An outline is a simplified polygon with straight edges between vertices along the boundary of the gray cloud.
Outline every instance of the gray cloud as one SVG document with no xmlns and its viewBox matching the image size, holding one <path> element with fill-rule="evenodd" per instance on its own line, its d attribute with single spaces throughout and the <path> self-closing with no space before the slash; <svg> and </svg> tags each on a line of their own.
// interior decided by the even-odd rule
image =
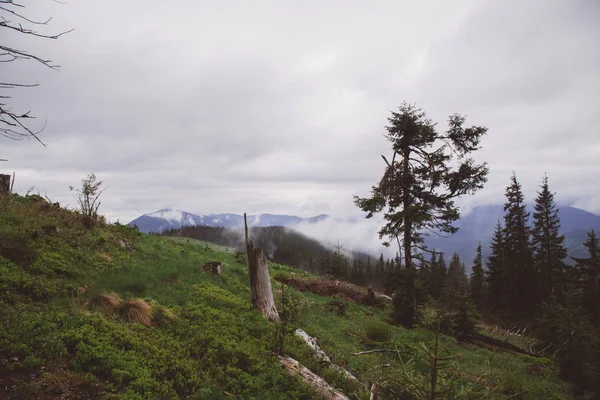
<svg viewBox="0 0 600 400">
<path fill-rule="evenodd" d="M 366 195 L 384 169 L 379 155 L 389 150 L 383 135 L 389 112 L 405 100 L 418 103 L 444 129 L 447 116 L 454 111 L 467 114 L 469 123 L 486 125 L 490 130 L 478 159 L 488 161 L 492 170 L 485 190 L 460 202 L 465 207 L 503 201 L 503 192 L 513 169 L 522 182 L 528 198 L 532 199 L 546 171 L 560 201 L 600 213 L 599 158 L 600 51 L 597 43 L 600 36 L 598 3 L 579 1 L 532 1 L 324 2 L 220 2 L 186 1 L 167 7 L 150 6 L 147 1 L 111 2 L 27 2 L 34 17 L 54 16 L 49 30 L 76 29 L 56 42 L 12 35 L 5 39 L 16 47 L 28 49 L 63 65 L 59 73 L 31 63 L 2 64 L 3 78 L 21 82 L 40 82 L 41 87 L 14 92 L 14 107 L 32 111 L 48 124 L 42 135 L 48 149 L 32 141 L 15 143 L 1 138 L 0 155 L 11 160 L 1 170 L 17 172 L 16 188 L 23 191 L 33 186 L 59 201 L 74 203 L 68 189 L 92 170 L 107 185 L 102 210 L 111 218 L 127 221 L 143 213 L 170 206 L 198 213 L 227 212 L 272 212 L 308 216 L 324 212 L 341 217 L 359 214 L 352 202 L 352 194 Z"/>
</svg>

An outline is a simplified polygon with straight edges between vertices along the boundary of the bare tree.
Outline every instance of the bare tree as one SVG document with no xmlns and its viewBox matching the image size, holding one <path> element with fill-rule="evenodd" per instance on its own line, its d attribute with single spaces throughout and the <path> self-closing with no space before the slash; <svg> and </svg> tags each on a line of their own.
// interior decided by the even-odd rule
<svg viewBox="0 0 600 400">
<path fill-rule="evenodd" d="M 45 128 L 46 122 L 40 129 L 35 129 L 30 126 L 29 120 L 37 118 L 30 114 L 31 110 L 24 112 L 14 110 L 8 101 L 13 97 L 6 93 L 12 89 L 23 88 L 31 88 L 39 85 L 35 83 L 11 82 L 0 81 L 0 136 L 14 140 L 22 140 L 26 138 L 34 138 L 43 145 L 47 146 L 39 139 L 38 134 Z M 4 32 L 10 31 L 46 39 L 56 39 L 72 30 L 54 34 L 46 34 L 37 30 L 50 24 L 51 18 L 44 21 L 40 21 L 28 18 L 25 14 L 25 5 L 12 0 L 0 0 L 0 28 L 5 28 Z M 21 49 L 5 44 L 7 34 L 2 34 L 0 41 L 0 63 L 20 62 L 24 60 L 32 60 L 50 69 L 57 70 L 61 67 L 50 60 Z"/>
<path fill-rule="evenodd" d="M 103 181 L 97 181 L 95 174 L 91 173 L 82 180 L 82 185 L 81 189 L 76 189 L 72 186 L 69 187 L 71 191 L 74 191 L 78 194 L 76 198 L 83 221 L 86 228 L 91 229 L 95 227 L 99 220 L 98 210 L 101 204 L 99 200 L 100 196 L 104 191 L 105 189 L 100 190 L 100 186 L 102 185 Z"/>
</svg>

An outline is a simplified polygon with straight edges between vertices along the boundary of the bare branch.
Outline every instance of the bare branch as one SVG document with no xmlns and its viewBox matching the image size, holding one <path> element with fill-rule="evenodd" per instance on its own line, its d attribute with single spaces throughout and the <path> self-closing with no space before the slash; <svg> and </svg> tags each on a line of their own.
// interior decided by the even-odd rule
<svg viewBox="0 0 600 400">
<path fill-rule="evenodd" d="M 365 351 L 354 353 L 351 354 L 354 356 L 358 356 L 376 353 L 388 353 L 407 354 L 411 354 L 411 352 L 407 351 L 402 351 L 395 349 L 377 349 L 373 350 Z"/>
</svg>

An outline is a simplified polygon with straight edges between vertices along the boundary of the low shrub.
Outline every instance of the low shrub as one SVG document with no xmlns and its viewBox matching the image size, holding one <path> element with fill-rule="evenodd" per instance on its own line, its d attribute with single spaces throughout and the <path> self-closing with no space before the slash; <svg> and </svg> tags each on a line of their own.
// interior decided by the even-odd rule
<svg viewBox="0 0 600 400">
<path fill-rule="evenodd" d="M 363 328 L 365 336 L 368 340 L 375 342 L 388 342 L 392 339 L 393 335 L 393 331 L 391 327 L 386 323 L 374 320 L 371 320 L 364 323 Z"/>
</svg>

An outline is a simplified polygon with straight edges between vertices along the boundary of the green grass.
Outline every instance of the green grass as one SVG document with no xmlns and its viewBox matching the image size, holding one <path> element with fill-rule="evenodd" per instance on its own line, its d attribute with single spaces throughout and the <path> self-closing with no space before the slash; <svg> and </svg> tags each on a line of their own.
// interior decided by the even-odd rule
<svg viewBox="0 0 600 400">
<path fill-rule="evenodd" d="M 266 322 L 256 310 L 251 309 L 246 265 L 237 262 L 231 250 L 194 240 L 143 235 L 123 225 L 104 225 L 92 231 L 84 230 L 76 214 L 63 210 L 48 210 L 44 202 L 16 197 L 0 203 L 0 360 L 8 360 L 0 366 L 0 379 L 11 379 L 17 390 L 32 397 L 54 393 L 57 398 L 66 393 L 109 399 L 242 399 L 310 399 L 318 397 L 298 380 L 281 370 L 273 353 L 278 347 L 278 326 Z M 333 299 L 297 291 L 286 286 L 287 300 L 298 315 L 292 327 L 300 327 L 313 337 L 334 362 L 352 372 L 362 382 L 359 387 L 313 359 L 308 348 L 297 338 L 287 335 L 283 350 L 356 400 L 368 398 L 367 387 L 385 375 L 394 376 L 401 374 L 401 365 L 396 354 L 388 353 L 354 356 L 355 351 L 398 347 L 405 362 L 416 352 L 420 342 L 431 344 L 435 334 L 425 329 L 406 330 L 388 323 L 390 310 L 363 306 L 340 298 L 346 309 L 345 315 L 339 315 L 326 306 Z M 570 386 L 559 380 L 554 361 L 496 352 L 463 344 L 444 336 L 441 343 L 448 354 L 461 355 L 452 364 L 451 384 L 459 387 L 476 378 L 496 388 L 495 394 L 486 398 L 553 399 L 569 398 Z M 122 300 L 143 299 L 151 303 L 156 314 L 166 309 L 176 315 L 176 321 L 164 320 L 150 327 L 128 322 L 120 313 L 104 314 L 91 304 L 99 293 L 116 293 Z M 202 265 L 211 259 L 223 262 L 223 274 L 217 277 L 201 270 Z M 270 263 L 271 275 L 295 272 L 298 277 L 308 275 L 291 267 Z M 37 235 L 38 228 L 45 225 L 59 226 L 59 235 Z M 281 284 L 273 281 L 276 302 L 281 311 Z M 528 373 L 532 364 L 542 364 L 543 377 Z M 426 366 L 418 362 L 413 367 L 418 371 L 426 371 Z M 483 387 L 470 398 L 483 398 Z"/>
</svg>

